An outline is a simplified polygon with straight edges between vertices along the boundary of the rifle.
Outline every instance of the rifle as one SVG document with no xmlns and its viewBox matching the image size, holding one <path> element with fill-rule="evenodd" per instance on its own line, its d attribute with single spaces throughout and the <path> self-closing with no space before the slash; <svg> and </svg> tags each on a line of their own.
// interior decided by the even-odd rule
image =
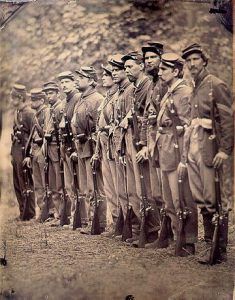
<svg viewBox="0 0 235 300">
<path fill-rule="evenodd" d="M 94 213 L 92 221 L 91 235 L 97 235 L 101 234 L 101 231 L 99 217 L 99 209 L 98 192 L 97 175 L 96 171 L 97 169 L 97 165 L 96 161 L 95 161 L 92 167 L 93 182 L 94 194 Z"/>
<path fill-rule="evenodd" d="M 220 185 L 219 174 L 218 170 L 215 170 L 215 179 L 214 177 L 215 183 L 215 188 L 216 204 L 216 208 L 217 212 L 214 217 L 213 220 L 215 226 L 213 235 L 212 244 L 210 251 L 209 262 L 210 265 L 213 265 L 219 262 L 221 258 L 221 253 L 219 245 L 220 231 L 220 229 L 222 225 L 224 216 L 223 216 L 221 200 L 221 194 Z"/>
<path fill-rule="evenodd" d="M 72 165 L 73 173 L 74 182 L 76 197 L 76 206 L 74 214 L 73 225 L 73 230 L 76 230 L 76 228 L 80 228 L 82 227 L 81 214 L 80 204 L 79 193 L 79 186 L 78 182 L 76 166 L 74 161 L 71 161 Z"/>
<path fill-rule="evenodd" d="M 23 211 L 22 218 L 23 221 L 31 219 L 29 207 L 31 195 L 33 192 L 34 191 L 30 188 L 29 177 L 29 169 L 26 167 L 24 167 L 23 172 L 23 176 L 24 180 L 25 188 L 23 192 L 24 202 L 24 207 Z"/>
<path fill-rule="evenodd" d="M 132 220 L 131 222 L 132 214 L 132 208 L 129 203 L 129 196 L 127 188 L 127 177 L 126 162 L 124 162 L 123 166 L 124 172 L 125 190 L 126 195 L 127 199 L 127 211 L 126 218 L 124 222 L 122 233 L 122 241 L 126 241 L 127 239 L 132 237 Z M 123 152 L 122 150 L 121 152 Z"/>
<path fill-rule="evenodd" d="M 182 250 L 185 249 L 186 244 L 185 227 L 186 220 L 190 212 L 189 211 L 185 203 L 183 185 L 182 178 L 178 178 L 179 200 L 179 211 L 177 212 L 178 220 L 178 227 L 176 240 L 175 253 L 176 256 L 181 256 L 182 254 Z M 176 108 L 174 104 L 173 99 L 171 99 L 170 102 L 170 109 L 166 104 L 166 108 L 168 109 L 169 116 L 172 122 L 172 126 L 173 134 L 175 142 L 174 147 L 176 156 L 177 166 L 180 162 L 180 156 L 179 145 L 177 128 L 179 125 L 180 129 L 182 126 L 181 122 L 178 116 Z"/>
<path fill-rule="evenodd" d="M 47 140 L 45 143 L 45 163 L 44 167 L 45 185 L 45 193 L 43 201 L 44 202 L 43 205 L 42 209 L 40 222 L 42 222 L 43 223 L 47 218 L 48 220 L 50 201 L 51 203 L 51 192 L 49 189 L 49 160 L 48 149 Z"/>
<path fill-rule="evenodd" d="M 60 215 L 60 224 L 61 226 L 70 224 L 70 221 L 68 217 L 68 211 L 67 213 L 68 207 L 68 195 L 65 186 L 64 171 L 63 160 L 61 156 L 60 145 L 60 135 L 58 126 L 54 112 L 53 111 L 52 115 L 54 127 L 55 134 L 57 147 L 57 151 L 59 160 L 60 168 L 60 172 L 62 187 L 62 191 L 63 203 Z"/>
<path fill-rule="evenodd" d="M 150 214 L 152 209 L 151 208 L 150 204 L 148 203 L 146 187 L 144 179 L 144 173 L 143 166 L 142 162 L 139 162 L 139 168 L 141 187 L 142 204 L 141 213 L 141 223 L 139 241 L 138 247 L 140 248 L 144 248 L 147 241 L 147 226 L 146 221 Z M 132 109 L 133 130 L 134 137 L 133 141 L 136 149 L 138 153 L 140 151 L 142 146 L 140 144 L 140 137 L 138 125 L 138 119 L 136 111 L 134 105 L 134 109 Z"/>
</svg>

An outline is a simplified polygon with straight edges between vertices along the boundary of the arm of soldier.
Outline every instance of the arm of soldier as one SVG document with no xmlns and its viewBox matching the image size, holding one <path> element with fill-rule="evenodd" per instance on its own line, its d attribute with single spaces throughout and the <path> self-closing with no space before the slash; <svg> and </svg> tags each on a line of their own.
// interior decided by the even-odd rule
<svg viewBox="0 0 235 300">
<path fill-rule="evenodd" d="M 216 103 L 216 108 L 219 115 L 219 121 L 220 139 L 219 152 L 214 156 L 213 164 L 215 168 L 219 168 L 226 159 L 231 155 L 233 148 L 234 141 L 233 132 L 233 120 L 232 101 L 232 97 L 230 92 L 228 88 L 225 83 L 221 82 L 220 84 L 214 84 L 213 89 L 213 97 Z"/>
</svg>

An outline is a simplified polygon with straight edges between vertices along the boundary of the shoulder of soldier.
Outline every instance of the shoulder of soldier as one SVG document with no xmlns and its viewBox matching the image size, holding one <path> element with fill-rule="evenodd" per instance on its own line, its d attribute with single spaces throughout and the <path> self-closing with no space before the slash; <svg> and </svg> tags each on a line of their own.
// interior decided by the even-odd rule
<svg viewBox="0 0 235 300">
<path fill-rule="evenodd" d="M 185 95 L 186 96 L 190 95 L 192 92 L 192 87 L 188 85 L 189 84 L 185 81 L 182 81 L 182 83 L 178 85 L 175 91 L 175 94 L 181 94 L 183 96 Z"/>
<path fill-rule="evenodd" d="M 92 93 L 92 98 L 98 101 L 104 101 L 105 98 L 104 97 L 102 94 L 96 91 L 93 95 Z"/>
<path fill-rule="evenodd" d="M 24 108 L 22 111 L 23 115 L 26 117 L 32 118 L 36 113 L 36 111 L 31 108 L 29 102 Z"/>
<path fill-rule="evenodd" d="M 210 79 L 212 82 L 213 87 L 216 87 L 222 85 L 227 87 L 226 83 L 224 81 L 212 74 L 210 74 Z"/>
</svg>

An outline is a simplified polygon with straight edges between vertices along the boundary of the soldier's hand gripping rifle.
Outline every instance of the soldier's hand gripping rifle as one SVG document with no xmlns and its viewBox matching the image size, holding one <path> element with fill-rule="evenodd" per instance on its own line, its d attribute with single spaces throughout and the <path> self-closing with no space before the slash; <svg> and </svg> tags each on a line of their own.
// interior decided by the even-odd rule
<svg viewBox="0 0 235 300">
<path fill-rule="evenodd" d="M 56 118 L 54 111 L 52 115 L 56 140 L 58 157 L 60 166 L 60 172 L 62 187 L 63 198 L 62 207 L 60 214 L 60 225 L 62 226 L 71 224 L 70 223 L 70 221 L 68 217 L 68 194 L 65 187 L 64 170 L 63 160 L 61 155 L 60 140 L 60 133 Z M 63 142 L 65 141 L 61 138 Z"/>
<path fill-rule="evenodd" d="M 144 174 L 143 165 L 142 161 L 138 164 L 139 168 L 141 187 L 142 204 L 141 213 L 141 223 L 139 241 L 138 247 L 140 248 L 144 248 L 147 241 L 147 219 L 150 215 L 152 213 L 152 209 L 149 203 L 148 203 L 146 187 L 144 179 Z M 140 137 L 138 125 L 138 119 L 137 114 L 135 108 L 134 110 L 133 108 L 132 113 L 133 131 L 134 139 L 133 139 L 135 147 L 138 153 L 140 151 L 142 147 L 140 143 Z"/>
<path fill-rule="evenodd" d="M 45 192 L 43 201 L 43 205 L 42 209 L 40 222 L 44 222 L 48 219 L 49 213 L 49 209 L 51 201 L 51 192 L 49 189 L 49 160 L 48 147 L 47 140 L 46 140 L 44 145 L 45 153 L 45 162 L 44 169 L 45 187 Z"/>
<path fill-rule="evenodd" d="M 178 179 L 179 201 L 179 211 L 177 212 L 178 220 L 178 225 L 176 241 L 175 250 L 175 255 L 178 256 L 182 256 L 182 251 L 186 249 L 186 245 L 185 226 L 186 221 L 189 214 L 190 213 L 186 205 L 184 196 L 183 179 L 179 177 Z M 172 122 L 172 127 L 174 139 L 174 148 L 176 157 L 177 165 L 179 164 L 181 160 L 179 147 L 179 143 L 178 136 L 180 131 L 181 134 L 184 130 L 184 129 L 177 113 L 177 110 L 174 104 L 173 99 L 170 99 L 170 107 L 166 106 L 168 111 L 168 115 Z"/>
</svg>

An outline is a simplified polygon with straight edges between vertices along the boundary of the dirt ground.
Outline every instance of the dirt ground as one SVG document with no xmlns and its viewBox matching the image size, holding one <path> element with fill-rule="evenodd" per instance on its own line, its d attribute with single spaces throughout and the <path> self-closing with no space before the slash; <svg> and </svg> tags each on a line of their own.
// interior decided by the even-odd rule
<svg viewBox="0 0 235 300">
<path fill-rule="evenodd" d="M 170 299 L 185 299 L 228 300 L 233 299 L 235 260 L 235 251 L 234 226 L 230 226 L 230 238 L 228 250 L 228 262 L 211 267 L 198 264 L 197 259 L 199 254 L 206 249 L 202 241 L 198 243 L 196 256 L 188 258 L 177 258 L 173 256 L 173 248 L 157 250 L 131 248 L 116 240 L 98 236 L 85 236 L 76 231 L 51 227 L 31 221 L 27 222 L 17 222 L 13 220 L 17 213 L 16 207 L 0 206 L 1 221 L 1 242 L 7 241 L 7 259 L 8 263 L 6 267 L 1 266 L 0 299 L 103 299 L 129 299 L 127 295 L 133 295 L 134 299 L 155 299 L 159 300 Z M 3 244 L 1 244 L 1 256 L 3 256 Z"/>
</svg>

